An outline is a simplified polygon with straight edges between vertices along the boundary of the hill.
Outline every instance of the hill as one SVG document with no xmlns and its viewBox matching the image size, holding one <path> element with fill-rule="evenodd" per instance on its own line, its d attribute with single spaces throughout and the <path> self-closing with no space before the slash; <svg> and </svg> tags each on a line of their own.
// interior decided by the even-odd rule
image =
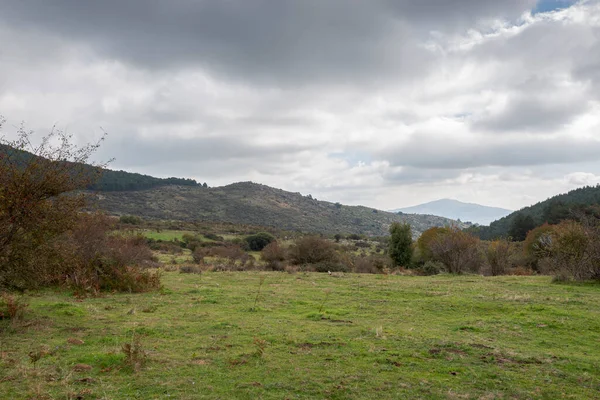
<svg viewBox="0 0 600 400">
<path fill-rule="evenodd" d="M 330 234 L 341 233 L 345 234 L 352 233 L 379 236 L 387 235 L 389 226 L 393 221 L 402 221 L 410 223 L 416 235 L 431 227 L 457 223 L 449 218 L 407 214 L 400 215 L 360 206 L 349 206 L 313 199 L 310 195 L 306 196 L 250 182 L 241 182 L 221 187 L 209 188 L 173 185 L 138 191 L 104 192 L 96 194 L 99 207 L 115 215 L 134 215 L 146 218 L 191 221 L 211 221 L 275 227 L 285 230 L 295 230 Z"/>
<path fill-rule="evenodd" d="M 392 211 L 406 213 L 435 215 L 462 221 L 476 223 L 482 225 L 486 225 L 511 213 L 512 210 L 494 207 L 490 207 L 472 203 L 466 203 L 451 199 L 442 199 L 410 207 L 397 209 Z"/>
<path fill-rule="evenodd" d="M 352 233 L 379 236 L 387 235 L 389 226 L 394 221 L 404 221 L 410 223 L 416 236 L 430 227 L 456 224 L 456 221 L 441 217 L 416 215 L 398 215 L 360 206 L 345 206 L 316 200 L 311 197 L 249 182 L 237 183 L 222 187 L 210 188 L 205 184 L 201 185 L 192 179 L 170 178 L 159 178 L 130 172 L 101 169 L 100 178 L 87 189 L 95 193 L 99 208 L 117 215 L 133 215 L 148 218 L 167 220 L 225 222 L 239 224 L 275 227 L 279 229 L 332 234 L 339 233 Z M 0 144 L 0 153 L 11 154 L 13 160 L 24 163 L 36 156 L 28 152 L 17 150 Z M 76 168 L 89 169 L 90 176 L 99 172 L 97 167 L 80 164 Z"/>
<path fill-rule="evenodd" d="M 98 191 L 124 191 L 141 190 L 172 185 L 191 186 L 200 186 L 201 184 L 192 179 L 178 178 L 173 177 L 167 178 L 159 178 L 147 175 L 122 171 L 117 171 L 105 168 L 99 168 L 84 164 L 80 164 L 76 167 L 81 168 L 92 176 L 100 171 L 98 180 L 87 189 Z M 4 154 L 9 155 L 11 159 L 18 163 L 26 163 L 37 156 L 29 152 L 15 149 L 6 145 L 0 144 L 0 156 Z"/>
<path fill-rule="evenodd" d="M 472 232 L 477 234 L 481 238 L 487 240 L 496 238 L 509 236 L 511 229 L 517 220 L 530 217 L 534 226 L 539 226 L 545 223 L 555 224 L 566 219 L 576 219 L 582 214 L 597 213 L 596 207 L 600 206 L 600 185 L 579 188 L 550 198 L 546 200 L 512 213 L 505 217 L 493 222 L 488 226 L 470 228 Z"/>
</svg>

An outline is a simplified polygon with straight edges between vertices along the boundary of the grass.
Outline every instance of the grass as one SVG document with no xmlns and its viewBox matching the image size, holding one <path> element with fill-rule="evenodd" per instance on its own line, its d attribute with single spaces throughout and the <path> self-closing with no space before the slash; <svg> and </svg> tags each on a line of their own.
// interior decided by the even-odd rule
<svg viewBox="0 0 600 400">
<path fill-rule="evenodd" d="M 225 398 L 248 399 L 370 399 L 424 398 L 429 399 L 519 399 L 598 398 L 600 394 L 600 286 L 551 284 L 548 277 L 508 277 L 488 278 L 473 276 L 404 277 L 400 276 L 263 273 L 204 273 L 200 275 L 166 272 L 161 293 L 107 295 L 100 298 L 78 300 L 65 293 L 49 291 L 24 296 L 29 308 L 25 320 L 12 323 L 1 319 L 0 397 L 7 399 L 51 398 L 78 399 L 208 399 Z"/>
</svg>

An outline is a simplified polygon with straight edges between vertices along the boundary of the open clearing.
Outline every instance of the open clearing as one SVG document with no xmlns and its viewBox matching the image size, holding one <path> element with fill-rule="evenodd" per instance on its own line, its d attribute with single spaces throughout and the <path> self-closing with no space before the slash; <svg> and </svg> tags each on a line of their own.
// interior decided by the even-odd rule
<svg viewBox="0 0 600 400">
<path fill-rule="evenodd" d="M 50 291 L 24 296 L 30 305 L 24 321 L 13 323 L 1 319 L 0 395 L 7 399 L 53 398 L 70 399 L 200 399 L 204 398 L 269 399 L 342 399 L 455 398 L 459 399 L 600 398 L 600 285 L 552 285 L 549 277 L 497 277 L 463 276 L 407 277 L 403 276 L 297 273 L 219 272 L 196 275 L 168 272 L 163 275 L 164 288 L 160 293 L 122 294 L 78 300 L 64 293 Z M 133 344 L 131 362 L 127 364 L 122 345 Z M 142 353 L 135 354 L 137 340 L 147 355 L 144 366 Z"/>
</svg>

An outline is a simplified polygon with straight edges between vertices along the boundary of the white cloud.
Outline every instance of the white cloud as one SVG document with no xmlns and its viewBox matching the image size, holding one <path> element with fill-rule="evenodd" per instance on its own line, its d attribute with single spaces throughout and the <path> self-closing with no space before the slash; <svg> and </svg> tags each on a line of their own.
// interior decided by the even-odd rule
<svg viewBox="0 0 600 400">
<path fill-rule="evenodd" d="M 536 1 L 503 1 L 413 2 L 405 1 L 339 2 L 250 0 L 254 3 L 233 8 L 220 4 L 197 9 L 188 2 L 173 2 L 167 11 L 159 2 L 120 1 L 113 6 L 70 7 L 70 0 L 60 0 L 52 8 L 33 0 L 6 8 L 0 22 L 0 112 L 14 125 L 25 119 L 30 128 L 44 132 L 56 123 L 84 142 L 99 137 L 101 127 L 110 134 L 98 157 L 117 159 L 113 167 L 157 175 L 191 177 L 212 185 L 251 180 L 324 199 L 388 209 L 446 197 L 515 209 L 580 185 L 598 183 L 600 170 L 600 1 L 584 1 L 557 12 L 530 14 Z"/>
</svg>

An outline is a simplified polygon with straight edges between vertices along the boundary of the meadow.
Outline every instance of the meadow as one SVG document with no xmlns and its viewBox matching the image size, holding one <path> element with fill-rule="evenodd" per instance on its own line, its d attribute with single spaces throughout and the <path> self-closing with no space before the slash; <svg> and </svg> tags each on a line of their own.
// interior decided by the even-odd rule
<svg viewBox="0 0 600 400">
<path fill-rule="evenodd" d="M 63 291 L 49 290 L 22 295 L 21 301 L 29 304 L 22 320 L 0 319 L 0 399 L 397 399 L 401 398 L 446 399 L 587 399 L 600 398 L 600 286 L 589 284 L 553 284 L 548 276 L 508 276 L 496 277 L 439 275 L 430 277 L 388 275 L 255 272 L 206 272 L 186 275 L 173 270 L 163 274 L 161 291 L 138 294 L 106 294 L 100 297 L 78 298 Z"/>
</svg>

